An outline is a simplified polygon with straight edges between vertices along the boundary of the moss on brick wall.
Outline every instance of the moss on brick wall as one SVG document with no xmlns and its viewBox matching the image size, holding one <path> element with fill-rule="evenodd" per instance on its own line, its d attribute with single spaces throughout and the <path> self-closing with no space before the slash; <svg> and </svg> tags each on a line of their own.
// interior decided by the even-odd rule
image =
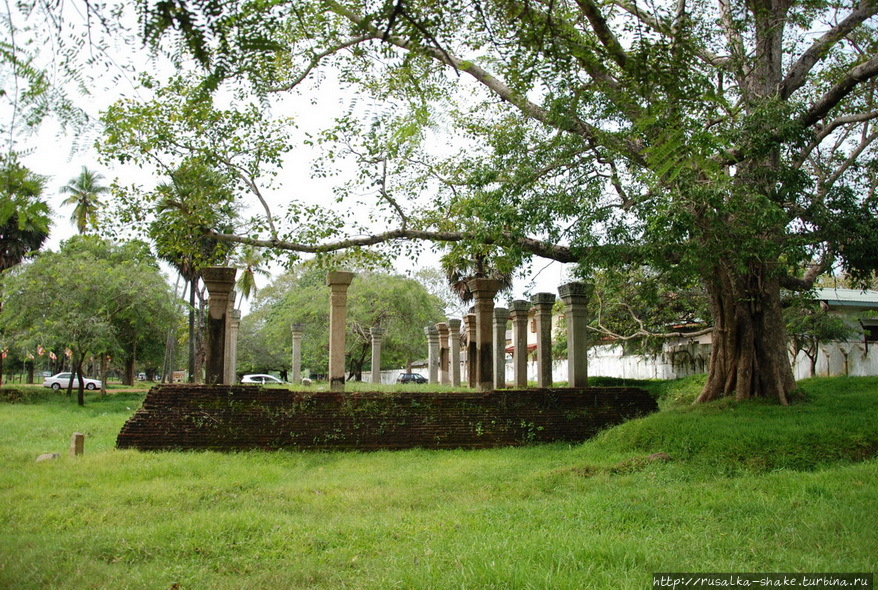
<svg viewBox="0 0 878 590">
<path fill-rule="evenodd" d="M 158 385 L 150 390 L 141 409 L 125 424 L 117 439 L 117 447 L 147 450 L 192 449 L 227 450 L 260 449 L 309 449 L 364 450 L 422 448 L 481 448 L 556 441 L 581 442 L 602 429 L 658 409 L 654 400 L 646 391 L 632 388 L 545 389 L 450 393 L 371 393 L 295 392 L 251 386 Z"/>
</svg>

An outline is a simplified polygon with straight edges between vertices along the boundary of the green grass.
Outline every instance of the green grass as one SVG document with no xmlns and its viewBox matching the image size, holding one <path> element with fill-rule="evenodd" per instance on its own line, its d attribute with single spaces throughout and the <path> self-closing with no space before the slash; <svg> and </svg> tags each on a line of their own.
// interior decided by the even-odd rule
<svg viewBox="0 0 878 590">
<path fill-rule="evenodd" d="M 878 378 L 806 380 L 802 385 L 806 400 L 786 408 L 758 402 L 688 406 L 700 383 L 698 377 L 675 382 L 639 382 L 661 400 L 662 412 L 606 431 L 583 445 L 551 445 L 481 451 L 425 451 L 362 453 L 144 453 L 114 450 L 115 435 L 143 398 L 142 394 L 89 395 L 83 409 L 64 396 L 46 391 L 14 404 L 0 402 L 0 588 L 218 588 L 650 588 L 653 571 L 874 572 L 878 569 Z M 86 433 L 86 454 L 76 459 L 66 455 L 73 431 Z M 35 464 L 37 454 L 62 452 L 60 460 Z M 663 451 L 671 460 L 647 461 L 647 455 Z"/>
</svg>

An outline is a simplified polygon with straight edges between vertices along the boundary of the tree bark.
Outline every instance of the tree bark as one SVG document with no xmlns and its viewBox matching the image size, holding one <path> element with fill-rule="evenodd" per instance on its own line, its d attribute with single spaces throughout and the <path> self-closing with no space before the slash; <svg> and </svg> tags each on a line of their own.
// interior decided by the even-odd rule
<svg viewBox="0 0 878 590">
<path fill-rule="evenodd" d="M 107 395 L 106 387 L 106 383 L 108 368 L 108 353 L 103 353 L 101 356 L 100 365 L 101 395 Z"/>
<path fill-rule="evenodd" d="M 133 386 L 134 382 L 135 360 L 135 354 L 132 350 L 132 354 L 124 359 L 124 367 L 123 384 L 130 386 Z"/>
<path fill-rule="evenodd" d="M 701 403 L 732 395 L 739 401 L 756 397 L 775 400 L 784 405 L 789 404 L 789 395 L 796 387 L 787 349 L 786 331 L 782 316 L 779 280 L 768 273 L 768 265 L 764 263 L 753 263 L 747 272 L 738 273 L 721 263 L 715 267 L 713 276 L 706 281 L 715 325 L 714 329 L 708 381 L 695 403 Z"/>
<path fill-rule="evenodd" d="M 371 347 L 371 342 L 363 342 L 360 348 L 359 355 L 355 356 L 352 352 L 350 356 L 350 363 L 348 375 L 348 381 L 353 380 L 358 382 L 362 381 L 363 366 L 364 366 L 367 355 Z"/>
<path fill-rule="evenodd" d="M 78 381 L 78 385 L 77 402 L 79 406 L 84 406 L 84 378 L 82 366 L 84 359 L 84 354 L 80 354 L 78 363 L 76 363 L 76 367 L 74 373 Z M 71 377 L 71 384 L 73 380 Z"/>
</svg>

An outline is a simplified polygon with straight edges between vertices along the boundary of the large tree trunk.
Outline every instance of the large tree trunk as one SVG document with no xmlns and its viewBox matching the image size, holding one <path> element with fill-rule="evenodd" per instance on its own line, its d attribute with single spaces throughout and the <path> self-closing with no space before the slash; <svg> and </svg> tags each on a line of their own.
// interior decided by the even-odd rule
<svg viewBox="0 0 878 590">
<path fill-rule="evenodd" d="M 708 380 L 696 403 L 705 402 L 732 395 L 738 400 L 760 397 L 775 400 L 784 405 L 789 404 L 789 395 L 796 387 L 787 349 L 786 334 L 780 302 L 780 287 L 778 281 L 770 276 L 766 264 L 753 264 L 747 273 L 739 274 L 721 263 L 715 268 L 714 274 L 707 282 L 714 324 L 713 340 Z"/>
<path fill-rule="evenodd" d="M 130 386 L 134 386 L 135 372 L 135 353 L 132 351 L 131 355 L 124 359 L 124 367 L 123 384 Z"/>
</svg>

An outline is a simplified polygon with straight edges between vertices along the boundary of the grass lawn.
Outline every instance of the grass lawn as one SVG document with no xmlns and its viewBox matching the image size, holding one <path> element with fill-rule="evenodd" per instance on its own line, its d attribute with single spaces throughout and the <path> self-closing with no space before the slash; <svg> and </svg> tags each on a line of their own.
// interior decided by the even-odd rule
<svg viewBox="0 0 878 590">
<path fill-rule="evenodd" d="M 365 453 L 287 452 L 221 454 L 208 452 L 141 453 L 114 449 L 115 435 L 144 398 L 142 393 L 89 394 L 82 409 L 62 394 L 39 390 L 14 403 L 0 402 L 0 588 L 224 589 L 341 588 L 651 588 L 653 572 L 876 572 L 878 566 L 878 378 L 836 378 L 803 381 L 804 400 L 785 408 L 760 402 L 689 405 L 700 385 L 700 378 L 643 384 L 660 397 L 661 412 L 608 430 L 588 443 L 474 451 L 414 451 Z M 85 455 L 74 459 L 66 455 L 72 432 L 86 434 Z M 60 460 L 35 464 L 35 457 L 51 451 L 63 454 Z M 669 460 L 646 459 L 656 452 L 667 453 Z"/>
</svg>

